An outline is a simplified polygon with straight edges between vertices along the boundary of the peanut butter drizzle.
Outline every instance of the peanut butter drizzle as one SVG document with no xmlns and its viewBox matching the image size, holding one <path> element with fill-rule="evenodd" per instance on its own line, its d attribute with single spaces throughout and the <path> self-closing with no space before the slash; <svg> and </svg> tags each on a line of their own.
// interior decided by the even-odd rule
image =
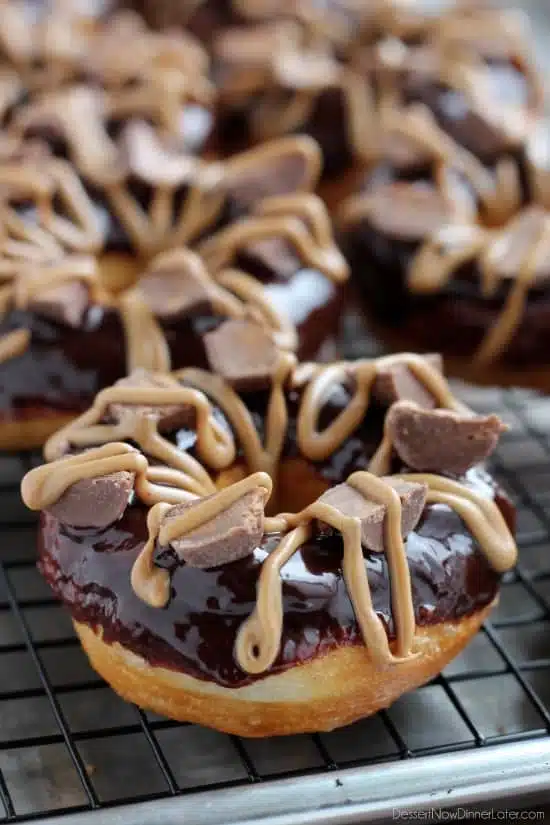
<svg viewBox="0 0 550 825">
<path fill-rule="evenodd" d="M 155 372 L 166 372 L 170 370 L 170 355 L 167 342 L 160 326 L 140 294 L 138 289 L 134 288 L 127 291 L 118 298 L 117 303 L 123 324 L 126 340 L 127 362 L 127 371 L 131 372 L 140 367 Z"/>
<path fill-rule="evenodd" d="M 257 214 L 228 226 L 198 245 L 198 252 L 215 272 L 230 264 L 239 250 L 256 241 L 274 238 L 279 238 L 291 244 L 301 257 L 305 265 L 317 269 L 336 283 L 344 281 L 349 273 L 345 260 L 334 242 L 327 213 L 316 195 L 298 194 L 266 198 L 258 205 Z"/>
<path fill-rule="evenodd" d="M 477 262 L 480 273 L 482 294 L 486 297 L 493 295 L 504 276 L 500 275 L 496 263 L 499 257 L 498 252 L 506 244 L 508 236 L 512 234 L 516 223 L 525 213 L 521 209 L 521 183 L 517 166 L 511 158 L 502 158 L 497 164 L 494 177 L 489 174 L 475 158 L 444 135 L 426 114 L 416 107 L 408 115 L 392 120 L 392 129 L 415 140 L 436 157 L 435 180 L 441 190 L 443 183 L 443 167 L 454 168 L 462 172 L 472 185 L 480 201 L 492 229 L 465 222 L 459 206 L 452 204 L 454 211 L 447 226 L 438 229 L 424 240 L 410 263 L 407 275 L 407 284 L 412 293 L 436 293 L 444 288 L 461 266 L 469 262 Z M 498 359 L 505 351 L 522 320 L 529 291 L 537 277 L 537 265 L 550 240 L 550 218 L 543 220 L 538 239 L 526 250 L 499 317 L 487 332 L 475 356 L 477 365 L 486 365 Z M 351 197 L 345 204 L 341 213 L 342 224 L 346 226 L 369 218 L 376 204 L 377 191 Z M 536 188 L 537 181 L 545 176 L 544 170 L 531 166 L 531 174 L 540 200 L 540 189 Z M 412 125 L 420 127 L 415 134 Z"/>
<path fill-rule="evenodd" d="M 38 92 L 59 87 L 83 76 L 89 77 L 108 88 L 115 88 L 134 83 L 142 77 L 155 70 L 178 70 L 192 77 L 203 77 L 207 70 L 208 58 L 200 44 L 187 34 L 173 31 L 165 33 L 149 30 L 138 15 L 131 12 L 120 12 L 106 20 L 94 19 L 76 8 L 74 3 L 54 3 L 47 13 L 38 12 L 34 17 L 28 14 L 24 4 L 5 2 L 0 5 L 0 42 L 7 58 L 31 91 Z"/>
<path fill-rule="evenodd" d="M 35 206 L 39 226 L 51 234 L 52 238 L 61 243 L 65 249 L 76 252 L 92 252 L 98 250 L 101 244 L 101 235 L 94 207 L 77 174 L 70 163 L 47 155 L 43 157 L 34 157 L 16 142 L 11 153 L 12 157 L 8 157 L 0 162 L 0 185 L 4 190 L 3 194 L 7 205 L 13 196 L 30 201 Z M 56 200 L 60 202 L 66 214 L 61 215 L 55 209 Z"/>
<path fill-rule="evenodd" d="M 414 650 L 415 621 L 410 578 L 405 548 L 401 534 L 401 502 L 395 490 L 382 479 L 367 472 L 355 472 L 346 481 L 371 501 L 378 501 L 386 506 L 385 533 L 385 550 L 390 570 L 392 605 L 396 627 L 395 654 L 390 647 L 384 625 L 374 610 L 361 545 L 360 520 L 344 516 L 333 507 L 317 501 L 298 514 L 278 516 L 271 525 L 267 519 L 266 532 L 272 527 L 278 532 L 291 529 L 263 563 L 257 587 L 257 603 L 253 612 L 240 628 L 235 645 L 235 655 L 238 663 L 245 672 L 256 674 L 264 672 L 272 666 L 279 652 L 283 625 L 281 568 L 310 537 L 313 520 L 319 519 L 341 533 L 344 546 L 343 575 L 370 658 L 379 666 L 397 665 L 420 653 Z M 517 548 L 500 512 L 494 501 L 483 498 L 456 481 L 430 474 L 399 475 L 401 480 L 425 484 L 428 488 L 427 503 L 448 505 L 463 519 L 490 563 L 501 574 L 514 565 L 517 557 Z"/>
<path fill-rule="evenodd" d="M 288 422 L 284 385 L 293 385 L 294 360 L 284 352 L 275 371 L 266 420 L 266 446 L 262 447 L 251 416 L 240 397 L 218 376 L 195 369 L 183 370 L 171 376 L 157 376 L 157 388 L 118 386 L 100 392 L 93 407 L 50 439 L 44 452 L 50 463 L 29 472 L 21 490 L 26 504 L 36 510 L 52 505 L 75 481 L 127 469 L 136 473 L 135 491 L 151 508 L 147 517 L 148 539 L 132 569 L 132 587 L 138 596 L 153 607 L 164 607 L 170 596 L 170 574 L 154 565 L 153 557 L 157 544 L 164 546 L 215 518 L 247 493 L 260 486 L 270 495 Z M 401 533 L 402 507 L 398 492 L 379 475 L 390 468 L 374 457 L 374 472 L 354 472 L 346 481 L 367 499 L 386 506 L 385 547 L 390 573 L 396 640 L 394 647 L 389 644 L 385 627 L 374 610 L 362 551 L 360 519 L 345 516 L 333 506 L 318 500 L 297 514 L 282 514 L 265 520 L 265 533 L 283 533 L 277 548 L 264 561 L 258 582 L 256 608 L 240 629 L 235 646 L 235 658 L 242 669 L 254 675 L 270 669 L 279 652 L 283 621 L 281 568 L 309 538 L 315 521 L 326 523 L 342 534 L 344 544 L 343 575 L 369 655 L 378 666 L 394 666 L 415 656 L 415 618 L 405 545 Z M 352 433 L 367 411 L 371 386 L 378 371 L 394 364 L 405 364 L 443 408 L 467 411 L 453 396 L 443 376 L 422 356 L 403 354 L 353 364 L 315 365 L 313 370 L 296 368 L 297 381 L 307 381 L 298 415 L 298 444 L 304 456 L 317 461 L 330 454 Z M 427 503 L 451 506 L 465 522 L 496 572 L 503 572 L 515 563 L 516 547 L 497 505 L 457 482 L 431 474 L 405 474 L 398 478 L 428 486 Z M 218 491 L 205 468 L 159 435 L 154 410 L 138 409 L 188 404 L 195 409 L 198 455 L 211 469 L 219 471 L 234 464 L 237 451 L 233 435 L 215 421 L 213 402 L 223 411 L 240 443 L 250 474 L 245 479 Z M 355 382 L 355 394 L 349 405 L 321 435 L 317 430 L 318 417 L 331 384 L 351 379 Z M 166 520 L 172 502 L 210 496 L 179 516 Z M 116 424 L 101 424 L 111 404 L 127 405 Z M 86 447 L 104 444 L 86 453 L 59 459 L 66 447 Z M 122 441 L 129 440 L 162 466 L 149 467 L 147 459 Z"/>
<path fill-rule="evenodd" d="M 269 474 L 258 472 L 224 489 L 211 498 L 204 499 L 182 514 L 166 521 L 165 517 L 171 506 L 164 503 L 156 503 L 149 512 L 147 519 L 148 539 L 132 568 L 131 581 L 135 593 L 144 601 L 154 607 L 163 608 L 169 600 L 170 586 L 170 573 L 154 565 L 153 556 L 157 543 L 167 547 L 174 539 L 182 537 L 210 521 L 245 495 L 261 486 L 267 491 L 267 498 L 272 492 L 272 481 Z"/>
<path fill-rule="evenodd" d="M 6 314 L 10 308 L 27 309 L 32 300 L 48 290 L 69 281 L 77 280 L 85 283 L 93 295 L 97 287 L 97 273 L 95 260 L 87 256 L 68 256 L 60 261 L 46 262 L 34 260 L 44 252 L 29 243 L 18 247 L 18 253 L 26 257 L 8 262 L 9 266 L 1 275 L 11 281 L 0 288 L 0 318 Z M 31 334 L 29 330 L 21 328 L 0 337 L 0 364 L 6 361 L 21 356 L 31 344 Z"/>
<path fill-rule="evenodd" d="M 31 335 L 29 330 L 21 328 L 0 336 L 0 363 L 23 355 L 30 345 Z"/>
<path fill-rule="evenodd" d="M 404 16 L 401 4 L 382 2 L 373 8 L 372 3 L 349 5 L 355 23 L 343 28 L 338 16 L 323 8 L 321 15 L 304 3 L 293 21 L 268 20 L 254 29 L 244 28 L 222 33 L 217 45 L 220 59 L 229 62 L 228 82 L 221 87 L 222 100 L 237 107 L 252 96 L 255 102 L 250 115 L 251 129 L 257 141 L 302 129 L 311 116 L 319 97 L 328 89 L 340 89 L 347 116 L 346 125 L 349 145 L 355 157 L 370 163 L 384 151 L 384 112 L 401 102 L 403 97 L 400 78 L 416 48 L 396 39 L 416 31 L 424 34 L 425 48 L 432 49 L 438 79 L 464 94 L 472 110 L 484 117 L 492 114 L 508 137 L 511 146 L 519 144 L 530 132 L 534 114 L 543 110 L 544 94 L 541 77 L 530 61 L 523 28 L 510 13 L 493 10 L 474 18 L 462 9 L 429 19 L 408 10 Z M 531 100 L 524 112 L 496 104 L 484 76 L 486 69 L 476 44 L 495 37 L 495 31 L 500 34 L 510 54 L 520 62 L 531 89 Z M 380 68 L 379 77 L 366 76 L 364 54 L 374 56 Z M 337 58 L 334 46 L 344 49 L 343 60 Z M 373 47 L 373 33 L 378 40 Z"/>
<path fill-rule="evenodd" d="M 273 209 L 273 217 L 251 216 L 214 235 L 205 245 L 214 253 L 210 269 L 193 251 L 186 249 L 170 250 L 152 260 L 151 272 L 182 268 L 182 273 L 191 268 L 194 278 L 200 282 L 214 313 L 227 318 L 251 318 L 269 330 L 280 349 L 291 351 L 298 347 L 298 336 L 295 327 L 282 311 L 274 308 L 267 298 L 264 287 L 256 279 L 237 269 L 218 267 L 214 264 L 228 262 L 253 239 L 288 237 L 285 227 L 292 226 L 291 237 L 298 237 L 297 252 L 305 266 L 315 266 L 326 275 L 340 282 L 347 274 L 347 267 L 332 239 L 328 217 L 321 202 L 313 196 L 296 195 L 270 199 L 265 206 L 266 211 Z M 0 277 L 16 279 L 21 268 L 18 259 L 28 259 L 29 263 L 36 262 L 36 274 L 17 281 L 18 295 L 31 287 L 36 291 L 73 276 L 93 281 L 98 293 L 95 274 L 82 270 L 91 267 L 84 257 L 72 256 L 63 257 L 63 251 L 56 239 L 39 227 L 25 224 L 13 210 L 4 210 L 4 223 L 11 236 L 6 237 L 3 248 L 5 258 L 0 267 Z M 171 369 L 170 353 L 164 333 L 138 282 L 136 286 L 116 296 L 103 295 L 101 299 L 117 306 L 125 332 L 128 373 L 139 367 L 156 372 L 167 372 Z M 287 205 L 292 217 L 287 219 L 285 212 Z M 43 185 L 44 191 L 49 191 L 47 180 Z M 181 290 L 185 294 L 185 283 L 182 279 Z M 9 307 L 9 301 L 4 301 L 5 310 Z M 50 259 L 62 263 L 49 264 Z M 20 297 L 16 305 L 22 306 Z"/>
</svg>

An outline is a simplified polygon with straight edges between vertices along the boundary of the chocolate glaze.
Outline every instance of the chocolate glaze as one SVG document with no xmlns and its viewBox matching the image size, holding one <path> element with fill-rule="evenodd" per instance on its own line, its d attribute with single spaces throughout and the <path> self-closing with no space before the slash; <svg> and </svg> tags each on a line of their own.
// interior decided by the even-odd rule
<svg viewBox="0 0 550 825">
<path fill-rule="evenodd" d="M 136 596 L 130 585 L 130 570 L 146 539 L 146 507 L 135 501 L 118 522 L 102 530 L 68 528 L 51 515 L 43 513 L 39 540 L 40 568 L 57 595 L 66 603 L 74 619 L 102 631 L 105 642 L 119 642 L 151 663 L 230 687 L 238 687 L 259 678 L 243 673 L 232 658 L 236 632 L 255 605 L 256 585 L 262 561 L 277 544 L 278 536 L 266 536 L 250 558 L 204 571 L 182 564 L 169 548 L 156 547 L 155 563 L 170 570 L 172 578 L 171 600 L 165 609 L 150 608 Z M 417 529 L 407 537 L 406 546 L 412 581 L 416 624 L 424 627 L 471 614 L 493 601 L 500 581 L 460 518 L 445 505 L 427 506 Z M 342 545 L 339 534 L 313 538 L 283 567 L 284 623 L 280 654 L 269 673 L 281 671 L 345 645 L 363 644 L 341 573 Z M 341 482 L 354 470 L 364 469 L 382 430 L 383 413 L 373 405 L 361 426 L 327 461 L 310 465 L 310 471 L 330 485 Z M 394 638 L 388 569 L 384 554 L 365 552 L 365 561 L 375 608 L 383 620 L 390 640 Z M 465 481 L 483 496 L 494 497 L 512 527 L 513 507 L 481 469 L 470 470 Z M 321 414 L 320 427 L 326 426 L 349 402 L 351 387 L 334 388 Z M 282 457 L 291 458 L 298 456 L 295 433 L 298 392 L 289 397 L 289 427 Z M 254 393 L 245 398 L 260 429 L 265 413 L 266 393 Z M 193 454 L 196 435 L 188 429 L 173 434 L 173 440 Z"/>
<path fill-rule="evenodd" d="M 80 329 L 74 329 L 30 313 L 16 310 L 9 312 L 0 322 L 0 336 L 22 326 L 31 330 L 31 344 L 23 354 L 0 363 L 0 422 L 46 416 L 56 411 L 78 413 L 88 408 L 99 390 L 110 385 L 126 374 L 125 338 L 118 312 L 98 305 L 90 305 Z M 294 276 L 283 281 L 273 273 L 265 273 L 266 288 L 275 305 L 283 309 L 297 326 L 300 343 L 297 355 L 303 360 L 314 359 L 329 342 L 333 345 L 337 334 L 342 297 L 340 289 L 319 272 L 307 269 L 298 269 Z M 203 335 L 222 320 L 207 314 L 184 317 L 163 325 L 174 369 L 190 366 L 208 367 L 203 341 Z"/>
<path fill-rule="evenodd" d="M 406 287 L 406 277 L 412 260 L 421 244 L 384 235 L 365 220 L 347 231 L 342 239 L 342 245 L 351 269 L 352 279 L 364 296 L 368 310 L 375 321 L 394 329 L 407 340 L 409 346 L 420 351 L 438 351 L 459 356 L 469 356 L 477 351 L 487 331 L 500 315 L 510 286 L 509 282 L 501 282 L 495 295 L 490 298 L 483 297 L 480 290 L 481 277 L 477 264 L 472 262 L 458 268 L 453 278 L 435 294 L 425 295 L 411 293 Z M 547 354 L 550 346 L 550 283 L 530 288 L 522 320 L 499 359 L 513 367 L 547 366 Z"/>
<path fill-rule="evenodd" d="M 205 571 L 185 565 L 173 569 L 171 601 L 165 609 L 150 608 L 135 595 L 130 584 L 130 570 L 146 539 L 145 510 L 140 506 L 129 507 L 120 521 L 102 531 L 69 530 L 47 513 L 42 516 L 39 549 L 41 570 L 56 593 L 70 609 L 74 619 L 102 631 L 106 643 L 119 642 L 151 663 L 230 687 L 238 687 L 257 678 L 244 673 L 233 660 L 233 646 L 238 628 L 254 608 L 257 580 L 265 554 L 276 545 L 277 536 L 266 537 L 250 558 Z M 406 546 L 412 581 L 416 623 L 421 627 L 467 616 L 491 602 L 497 592 L 499 576 L 493 572 L 458 516 L 446 508 L 429 506 Z M 284 627 L 280 653 L 270 672 L 278 672 L 343 646 L 363 644 L 341 573 L 341 538 L 335 536 L 309 542 L 283 567 Z M 391 610 L 388 568 L 383 554 L 364 553 L 375 609 L 384 621 L 390 640 L 395 637 Z M 173 559 L 166 553 L 157 558 L 157 563 L 172 565 Z"/>
<path fill-rule="evenodd" d="M 472 111 L 463 92 L 445 86 L 421 73 L 411 71 L 401 77 L 403 104 L 423 103 L 430 109 L 441 128 L 455 140 L 488 164 L 494 163 L 504 152 L 511 151 L 485 122 Z M 339 89 L 325 89 L 317 98 L 310 117 L 299 129 L 317 140 L 323 152 L 325 176 L 331 177 L 349 168 L 353 159 L 353 151 L 348 139 L 348 116 L 343 95 Z M 251 117 L 258 101 L 253 97 L 245 104 L 237 106 L 224 103 L 223 97 L 218 107 L 212 145 L 222 153 L 229 154 L 246 149 L 253 140 Z M 526 107 L 530 104 L 528 80 L 512 60 L 486 60 L 491 85 L 496 101 L 508 100 L 519 107 Z M 378 83 L 376 74 L 364 69 L 376 91 Z"/>
<path fill-rule="evenodd" d="M 82 180 L 97 212 L 97 218 L 102 231 L 104 252 L 125 252 L 131 255 L 134 251 L 134 247 L 124 227 L 110 208 L 103 191 L 94 187 L 88 180 Z M 212 116 L 205 107 L 195 103 L 191 103 L 182 108 L 180 121 L 181 127 L 180 137 L 182 150 L 198 155 L 205 147 L 211 130 Z M 28 129 L 25 135 L 26 139 L 39 141 L 45 143 L 53 155 L 70 160 L 70 149 L 54 123 Z M 149 184 L 134 176 L 130 176 L 127 183 L 129 192 L 147 212 L 154 195 L 154 190 Z M 107 125 L 107 132 L 115 141 L 127 121 L 113 119 Z M 174 205 L 176 212 L 188 193 L 188 185 L 183 185 L 176 193 Z M 59 202 L 54 205 L 62 214 L 64 205 Z"/>
<path fill-rule="evenodd" d="M 340 89 L 326 89 L 318 96 L 310 116 L 298 131 L 310 135 L 319 143 L 323 156 L 323 174 L 329 178 L 352 166 L 352 152 L 348 138 L 346 106 Z M 219 102 L 215 120 L 216 124 L 212 139 L 212 147 L 227 156 L 249 148 L 254 141 L 250 120 L 252 112 L 257 104 L 257 100 L 253 99 L 243 109 Z"/>
<path fill-rule="evenodd" d="M 484 120 L 472 110 L 464 93 L 437 82 L 426 82 L 422 75 L 410 73 L 404 88 L 406 102 L 421 102 L 429 107 L 441 128 L 454 139 L 486 163 L 493 163 L 507 148 L 493 130 Z M 520 108 L 525 108 L 530 105 L 528 80 L 518 65 L 511 60 L 501 59 L 486 59 L 489 82 L 496 104 L 506 101 Z"/>
</svg>

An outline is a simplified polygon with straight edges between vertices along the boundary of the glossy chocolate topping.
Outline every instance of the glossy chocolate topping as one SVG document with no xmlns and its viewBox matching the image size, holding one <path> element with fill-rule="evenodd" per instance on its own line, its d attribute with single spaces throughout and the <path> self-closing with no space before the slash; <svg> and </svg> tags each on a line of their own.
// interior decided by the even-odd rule
<svg viewBox="0 0 550 825">
<path fill-rule="evenodd" d="M 343 242 L 356 285 L 366 298 L 369 310 L 375 319 L 394 328 L 407 337 L 412 348 L 427 351 L 438 351 L 460 356 L 469 356 L 479 350 L 489 328 L 500 318 L 505 301 L 514 283 L 513 279 L 501 280 L 496 291 L 489 297 L 483 295 L 480 286 L 482 280 L 478 260 L 473 260 L 455 269 L 454 275 L 441 289 L 431 294 L 412 293 L 407 287 L 407 276 L 411 264 L 423 241 L 404 240 L 386 235 L 367 221 L 362 221 L 349 232 Z M 521 322 L 500 355 L 501 362 L 517 367 L 546 365 L 548 349 L 550 345 L 550 289 L 546 280 L 530 287 Z"/>
<path fill-rule="evenodd" d="M 267 537 L 253 555 L 222 567 L 205 570 L 177 565 L 172 575 L 172 597 L 167 607 L 161 610 L 148 606 L 135 595 L 130 583 L 131 568 L 147 537 L 144 509 L 140 505 L 129 507 L 120 521 L 104 530 L 91 532 L 66 528 L 50 515 L 43 513 L 40 537 L 40 568 L 51 586 L 70 609 L 74 619 L 102 630 L 106 643 L 120 642 L 153 665 L 162 666 L 234 688 L 253 680 L 234 663 L 233 651 L 236 632 L 255 606 L 257 579 L 267 552 L 275 547 L 278 536 Z M 461 618 L 488 604 L 496 595 L 499 576 L 492 570 L 457 515 L 444 506 L 428 506 L 417 529 L 408 536 L 406 547 L 412 581 L 416 624 L 420 626 Z M 284 621 L 281 651 L 270 673 L 280 671 L 344 645 L 364 644 L 341 573 L 341 539 L 336 536 L 307 543 L 283 568 Z M 390 584 L 386 558 L 383 554 L 364 553 L 375 611 L 384 619 L 389 637 L 394 638 L 390 598 Z M 175 567 L 174 553 L 158 551 L 155 563 Z"/>
<path fill-rule="evenodd" d="M 11 420 L 46 415 L 48 410 L 80 412 L 89 407 L 98 391 L 126 375 L 126 349 L 123 329 L 118 311 L 92 304 L 85 315 L 82 326 L 75 329 L 29 312 L 12 310 L 0 322 L 0 336 L 22 327 L 31 330 L 31 341 L 22 355 L 0 362 L 0 420 Z M 276 307 L 282 309 L 297 328 L 299 339 L 298 355 L 303 360 L 314 359 L 336 332 L 342 296 L 339 287 L 315 270 L 299 268 L 291 278 L 279 278 L 271 271 L 264 270 L 263 277 L 269 298 Z M 170 350 L 173 368 L 208 366 L 203 340 L 204 335 L 220 323 L 222 318 L 204 313 L 161 323 Z"/>
<path fill-rule="evenodd" d="M 177 670 L 233 688 L 257 678 L 243 672 L 234 661 L 233 646 L 239 627 L 255 606 L 257 578 L 267 553 L 275 549 L 281 537 L 268 534 L 250 557 L 214 569 L 200 570 L 181 563 L 172 550 L 157 546 L 154 562 L 171 570 L 171 601 L 162 609 L 149 607 L 131 588 L 131 570 L 147 539 L 146 508 L 136 501 L 116 524 L 102 530 L 70 529 L 49 514 L 43 514 L 40 538 L 40 568 L 53 588 L 70 609 L 76 620 L 101 629 L 106 642 L 119 641 L 152 664 Z M 493 571 L 460 517 L 444 505 L 427 506 L 419 524 L 405 542 L 411 576 L 415 621 L 420 626 L 455 619 L 471 613 L 493 601 L 500 577 Z M 283 568 L 284 623 L 280 653 L 270 673 L 293 666 L 343 645 L 364 643 L 342 575 L 342 543 L 339 534 L 325 534 L 307 542 Z M 373 404 L 359 429 L 326 460 L 307 465 L 320 484 L 338 484 L 355 470 L 364 469 L 382 432 L 383 410 Z M 395 638 L 390 597 L 390 578 L 385 554 L 363 553 L 375 608 L 384 622 L 390 640 Z M 512 509 L 484 472 L 477 469 L 469 471 L 465 482 L 481 495 L 495 498 L 509 523 L 513 520 Z M 321 414 L 321 426 L 327 426 L 349 402 L 354 389 L 341 386 L 332 391 Z M 282 460 L 297 457 L 295 414 L 299 399 L 298 391 L 289 400 L 290 419 Z M 266 393 L 255 393 L 246 399 L 260 430 L 265 411 Z M 173 435 L 174 442 L 194 454 L 195 432 L 183 429 Z"/>
</svg>

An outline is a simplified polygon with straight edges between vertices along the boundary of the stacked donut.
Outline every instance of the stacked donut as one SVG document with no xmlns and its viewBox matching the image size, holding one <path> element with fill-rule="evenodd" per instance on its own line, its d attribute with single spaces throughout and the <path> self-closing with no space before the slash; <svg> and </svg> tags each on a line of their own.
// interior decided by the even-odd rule
<svg viewBox="0 0 550 825">
<path fill-rule="evenodd" d="M 45 443 L 45 463 L 29 472 L 21 484 L 24 502 L 39 512 L 39 568 L 67 609 L 93 666 L 122 696 L 154 711 L 249 737 L 332 729 L 374 712 L 438 673 L 475 633 L 497 599 L 500 576 L 515 563 L 513 506 L 483 467 L 505 427 L 496 415 L 477 416 L 452 395 L 439 356 L 404 353 L 353 362 L 335 360 L 348 264 L 335 241 L 320 176 L 347 172 L 330 195 L 363 181 L 361 190 L 338 205 L 339 231 L 356 280 L 374 282 L 386 227 L 389 251 L 408 265 L 391 233 L 397 227 L 422 241 L 411 252 L 415 284 L 444 289 L 453 281 L 453 264 L 488 254 L 492 235 L 530 195 L 528 167 L 521 148 L 540 107 L 537 79 L 506 20 L 495 55 L 491 12 L 463 7 L 438 20 L 389 0 L 368 7 L 350 2 L 248 3 L 210 1 L 142 4 L 86 20 L 63 3 L 28 23 L 26 3 L 8 2 L 0 10 L 3 138 L 0 147 L 3 295 L 0 329 L 0 446 L 19 449 Z M 503 113 L 485 115 L 479 80 L 517 79 L 518 96 Z M 425 226 L 451 213 L 462 246 L 442 255 Z M 400 300 L 406 277 L 390 268 L 374 308 Z M 514 323 L 507 311 L 484 347 L 497 349 Z M 482 282 L 494 302 L 501 279 L 494 267 Z M 399 193 L 415 192 L 416 206 Z M 437 349 L 428 338 L 418 349 Z"/>
</svg>

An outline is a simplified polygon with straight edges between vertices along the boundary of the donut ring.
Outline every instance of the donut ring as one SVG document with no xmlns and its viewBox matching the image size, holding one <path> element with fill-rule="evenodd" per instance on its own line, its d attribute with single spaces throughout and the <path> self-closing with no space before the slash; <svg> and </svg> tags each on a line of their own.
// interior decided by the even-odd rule
<svg viewBox="0 0 550 825">
<path fill-rule="evenodd" d="M 65 253 L 61 238 L 68 225 L 56 210 L 47 170 L 40 176 L 27 168 L 27 177 L 19 175 L 19 166 L 0 165 L 0 175 L 12 189 L 12 201 L 5 204 L 0 219 L 5 229 L 0 341 L 0 448 L 26 449 L 42 444 L 49 435 L 91 404 L 97 392 L 137 368 L 161 371 L 187 366 L 206 367 L 210 362 L 205 343 L 208 334 L 225 319 L 254 318 L 277 345 L 301 358 L 325 357 L 334 345 L 338 331 L 347 266 L 334 243 L 328 216 L 320 199 L 302 189 L 314 180 L 317 151 L 309 139 L 292 138 L 233 159 L 225 168 L 218 198 L 227 212 L 235 202 L 252 213 L 239 219 L 229 220 L 189 248 L 170 249 L 153 257 L 135 286 L 107 291 L 98 265 L 92 256 Z M 17 199 L 26 195 L 28 185 L 41 201 L 44 227 L 25 223 L 17 212 Z M 281 194 L 262 197 L 267 191 Z M 270 173 L 282 174 L 273 181 Z"/>
<path fill-rule="evenodd" d="M 366 307 L 381 338 L 398 351 L 401 347 L 443 352 L 450 373 L 478 383 L 528 386 L 549 389 L 546 350 L 550 344 L 548 287 L 550 272 L 547 264 L 550 235 L 550 188 L 541 148 L 547 125 L 533 131 L 523 159 L 503 155 L 491 170 L 443 133 L 426 109 L 415 107 L 387 120 L 388 144 L 399 140 L 400 156 L 393 152 L 368 175 L 360 192 L 346 200 L 340 211 L 340 237 L 356 283 L 366 298 Z"/>
<path fill-rule="evenodd" d="M 295 132 L 310 134 L 321 145 L 327 177 L 341 176 L 348 169 L 354 179 L 358 165 L 370 165 L 385 152 L 384 123 L 387 112 L 416 103 L 426 105 L 446 134 L 485 163 L 492 164 L 504 154 L 519 152 L 543 109 L 542 82 L 531 61 L 523 18 L 515 13 L 492 9 L 471 9 L 459 3 L 439 15 L 427 16 L 408 5 L 387 1 L 371 4 L 334 3 L 315 8 L 315 3 L 304 3 L 294 19 L 265 17 L 255 24 L 221 27 L 211 44 L 213 72 L 218 88 L 215 144 L 223 152 L 232 152 L 266 139 Z M 345 187 L 339 179 L 336 191 Z M 334 186 L 326 190 L 334 196 Z"/>
<path fill-rule="evenodd" d="M 248 737 L 333 729 L 389 705 L 397 696 L 436 675 L 475 633 L 496 598 L 500 574 L 515 564 L 511 506 L 476 463 L 492 451 L 503 427 L 495 416 L 476 417 L 453 397 L 434 358 L 406 355 L 331 365 L 296 364 L 294 357 L 262 344 L 229 321 L 217 334 L 219 377 L 193 368 L 169 375 L 136 374 L 99 394 L 92 408 L 53 437 L 45 448 L 48 463 L 26 475 L 21 488 L 27 506 L 43 511 L 39 535 L 40 569 L 66 605 L 93 666 L 123 697 L 158 712 Z"/>
</svg>

